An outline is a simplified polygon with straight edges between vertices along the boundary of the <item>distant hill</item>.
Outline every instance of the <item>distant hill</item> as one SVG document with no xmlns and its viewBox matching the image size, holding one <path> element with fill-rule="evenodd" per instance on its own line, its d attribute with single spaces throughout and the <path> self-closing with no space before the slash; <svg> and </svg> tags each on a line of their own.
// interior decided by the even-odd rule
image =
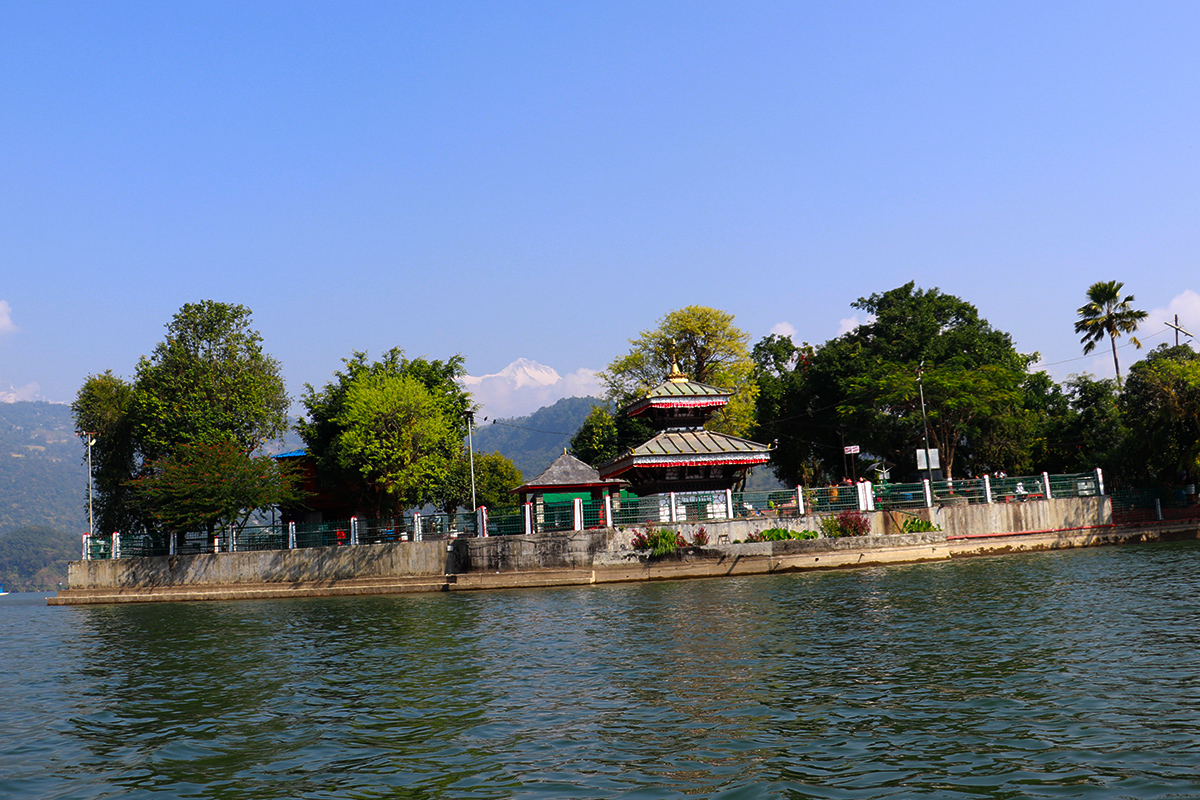
<svg viewBox="0 0 1200 800">
<path fill-rule="evenodd" d="M 562 399 L 527 416 L 484 421 L 478 420 L 474 435 L 474 449 L 479 452 L 499 452 L 511 459 L 527 480 L 536 476 L 569 446 L 570 440 L 596 405 L 607 405 L 601 398 L 574 397 Z"/>
<path fill-rule="evenodd" d="M 59 583 L 67 584 L 67 562 L 81 558 L 81 536 L 44 526 L 26 526 L 0 534 L 0 583 L 9 591 L 57 590 Z"/>
<path fill-rule="evenodd" d="M 62 404 L 24 402 L 0 403 L 0 532 L 24 526 L 46 526 L 63 531 L 82 532 L 86 527 L 86 503 L 87 481 L 83 443 L 75 434 L 70 407 Z"/>
</svg>

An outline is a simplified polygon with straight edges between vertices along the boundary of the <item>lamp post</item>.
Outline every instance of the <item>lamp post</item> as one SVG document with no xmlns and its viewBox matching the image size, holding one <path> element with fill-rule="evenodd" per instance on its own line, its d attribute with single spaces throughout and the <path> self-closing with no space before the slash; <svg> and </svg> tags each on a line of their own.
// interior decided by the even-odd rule
<svg viewBox="0 0 1200 800">
<path fill-rule="evenodd" d="M 89 538 L 94 534 L 93 499 L 92 447 L 95 443 L 95 434 L 91 432 L 83 432 L 86 438 L 88 474 L 88 510 Z"/>
<path fill-rule="evenodd" d="M 931 485 L 933 481 L 929 442 L 929 429 L 923 392 L 923 375 L 924 359 L 919 363 L 918 372 L 918 381 L 924 432 L 924 447 L 926 458 L 927 477 Z"/>
<path fill-rule="evenodd" d="M 471 483 L 472 513 L 479 511 L 476 500 L 476 494 L 475 477 L 473 461 L 473 449 L 472 430 L 474 418 L 473 411 L 467 411 L 466 416 L 468 427 L 468 443 Z"/>
</svg>

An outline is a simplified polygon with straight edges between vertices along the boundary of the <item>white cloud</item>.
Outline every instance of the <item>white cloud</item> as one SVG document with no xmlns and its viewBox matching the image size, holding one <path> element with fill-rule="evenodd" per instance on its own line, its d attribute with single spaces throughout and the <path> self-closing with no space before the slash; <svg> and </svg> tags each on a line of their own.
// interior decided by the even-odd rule
<svg viewBox="0 0 1200 800">
<path fill-rule="evenodd" d="M 791 324 L 785 321 L 781 321 L 773 326 L 768 333 L 785 337 L 794 340 L 797 329 Z"/>
<path fill-rule="evenodd" d="M 867 315 L 861 318 L 858 314 L 840 320 L 836 336 L 840 336 L 850 332 L 859 326 L 865 324 L 869 324 L 875 320 L 874 315 Z"/>
<path fill-rule="evenodd" d="M 18 329 L 12 321 L 12 310 L 10 304 L 6 301 L 0 299 L 0 335 L 16 332 Z"/>
<path fill-rule="evenodd" d="M 545 406 L 550 405 L 565 397 L 601 396 L 604 392 L 593 369 L 581 368 L 561 377 L 553 368 L 520 357 L 498 373 L 479 376 L 464 376 L 462 382 L 482 408 L 479 417 L 501 418 L 527 415 Z"/>
</svg>

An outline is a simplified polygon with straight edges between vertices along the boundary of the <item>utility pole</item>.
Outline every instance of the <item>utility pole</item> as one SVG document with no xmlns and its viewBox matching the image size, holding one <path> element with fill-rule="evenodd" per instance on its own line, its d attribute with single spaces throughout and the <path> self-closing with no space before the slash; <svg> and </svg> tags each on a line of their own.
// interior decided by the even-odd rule
<svg viewBox="0 0 1200 800">
<path fill-rule="evenodd" d="M 466 415 L 468 426 L 468 443 L 471 483 L 472 513 L 478 512 L 478 506 L 476 500 L 476 493 L 475 476 L 473 460 L 473 445 L 472 432 L 474 417 L 473 411 L 467 411 Z"/>
<path fill-rule="evenodd" d="M 89 537 L 94 535 L 93 501 L 92 456 L 92 447 L 95 443 L 95 434 L 91 432 L 83 432 L 86 438 L 88 474 L 88 513 Z"/>
</svg>

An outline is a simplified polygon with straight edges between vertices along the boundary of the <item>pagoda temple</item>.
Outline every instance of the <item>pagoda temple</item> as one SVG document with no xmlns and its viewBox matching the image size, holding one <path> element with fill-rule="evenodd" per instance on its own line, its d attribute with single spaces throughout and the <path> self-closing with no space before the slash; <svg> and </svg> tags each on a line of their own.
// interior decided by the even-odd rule
<svg viewBox="0 0 1200 800">
<path fill-rule="evenodd" d="M 674 492 L 725 491 L 743 480 L 747 469 L 770 461 L 769 446 L 730 435 L 704 430 L 703 426 L 714 413 L 729 402 L 731 393 L 723 389 L 690 380 L 673 361 L 668 378 L 622 410 L 626 416 L 644 418 L 660 431 L 655 437 L 621 454 L 598 468 L 600 478 L 625 480 L 638 496 Z"/>
</svg>

